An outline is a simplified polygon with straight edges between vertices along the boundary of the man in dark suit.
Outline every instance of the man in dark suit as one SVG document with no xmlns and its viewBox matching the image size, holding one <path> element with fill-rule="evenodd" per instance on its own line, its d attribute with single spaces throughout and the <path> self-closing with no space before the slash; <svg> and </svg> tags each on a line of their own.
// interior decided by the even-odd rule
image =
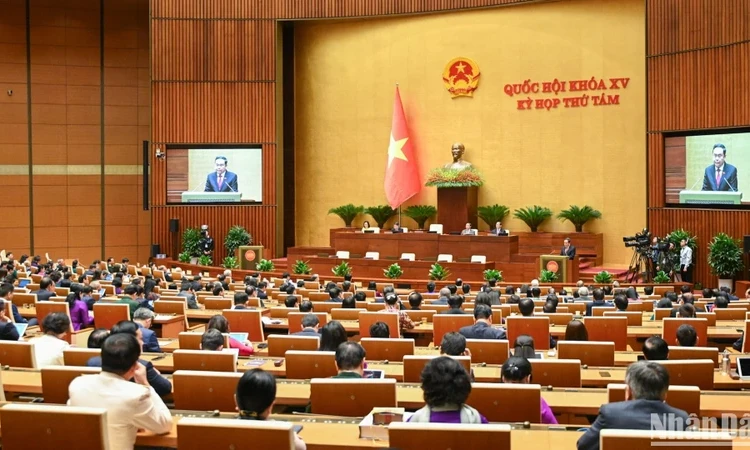
<svg viewBox="0 0 750 450">
<path fill-rule="evenodd" d="M 228 161 L 226 157 L 222 156 L 217 156 L 215 159 L 215 171 L 208 175 L 205 185 L 204 192 L 238 192 L 238 180 L 236 174 L 227 170 Z"/>
<path fill-rule="evenodd" d="M 448 299 L 448 304 L 451 308 L 447 310 L 440 313 L 443 314 L 457 314 L 461 315 L 466 314 L 470 314 L 462 309 L 461 308 L 463 301 L 463 297 L 458 295 L 451 295 Z"/>
<path fill-rule="evenodd" d="M 737 168 L 725 162 L 726 154 L 726 147 L 720 143 L 713 146 L 713 164 L 705 169 L 702 191 L 732 191 L 736 192 L 738 190 L 737 177 Z"/>
<path fill-rule="evenodd" d="M 139 307 L 133 315 L 133 320 L 138 326 L 141 332 L 143 343 L 143 352 L 162 352 L 155 332 L 150 329 L 152 324 L 155 313 L 149 309 L 144 307 Z"/>
<path fill-rule="evenodd" d="M 574 259 L 576 254 L 576 250 L 575 246 L 571 245 L 571 241 L 569 237 L 564 239 L 564 244 L 560 252 L 560 255 L 564 256 L 568 256 L 569 259 Z"/>
<path fill-rule="evenodd" d="M 33 294 L 36 294 L 38 301 L 47 301 L 52 297 L 56 296 L 55 287 L 54 283 L 51 278 L 44 277 L 40 282 L 40 288 L 38 291 L 34 291 Z"/>
<path fill-rule="evenodd" d="M 249 300 L 249 295 L 245 292 L 237 292 L 234 294 L 233 305 L 233 309 L 248 309 L 247 304 Z"/>
<path fill-rule="evenodd" d="M 631 364 L 626 371 L 625 380 L 625 401 L 605 404 L 601 406 L 598 417 L 592 425 L 579 439 L 577 443 L 578 450 L 600 450 L 600 430 L 607 429 L 652 430 L 654 425 L 661 426 L 670 431 L 684 431 L 689 424 L 687 412 L 669 406 L 664 402 L 669 386 L 669 373 L 660 363 L 645 361 L 640 361 Z"/>
<path fill-rule="evenodd" d="M 502 235 L 506 235 L 508 234 L 508 230 L 502 228 L 502 224 L 498 221 L 495 225 L 495 228 L 494 228 L 489 232 L 493 235 L 501 236 Z"/>
<path fill-rule="evenodd" d="M 437 300 L 431 302 L 431 304 L 436 305 L 447 305 L 448 303 L 448 298 L 449 298 L 451 294 L 449 289 L 444 287 L 445 288 L 441 288 L 439 292 L 440 296 Z"/>
<path fill-rule="evenodd" d="M 318 317 L 314 314 L 306 314 L 301 321 L 302 330 L 297 332 L 293 333 L 293 335 L 298 336 L 305 336 L 320 337 L 319 332 L 319 321 Z"/>
<path fill-rule="evenodd" d="M 506 331 L 502 328 L 493 328 L 492 323 L 492 311 L 490 307 L 484 304 L 476 304 L 474 310 L 475 323 L 471 326 L 462 327 L 459 331 L 459 333 L 468 339 L 498 339 L 502 340 L 507 338 Z"/>
<path fill-rule="evenodd" d="M 586 316 L 592 316 L 593 312 L 592 309 L 595 307 L 610 307 L 615 306 L 610 302 L 604 302 L 604 291 L 600 288 L 596 288 L 593 292 L 593 301 L 586 304 Z"/>
</svg>

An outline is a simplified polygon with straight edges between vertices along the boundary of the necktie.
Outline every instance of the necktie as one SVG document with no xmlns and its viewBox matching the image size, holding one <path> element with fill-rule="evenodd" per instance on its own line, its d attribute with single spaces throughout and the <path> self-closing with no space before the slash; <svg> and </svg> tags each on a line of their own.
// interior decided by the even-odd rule
<svg viewBox="0 0 750 450">
<path fill-rule="evenodd" d="M 716 184 L 717 188 L 719 187 L 721 178 L 721 171 L 719 168 L 716 173 Z"/>
<path fill-rule="evenodd" d="M 218 188 L 221 189 L 222 187 L 223 177 L 221 174 L 218 179 Z"/>
</svg>

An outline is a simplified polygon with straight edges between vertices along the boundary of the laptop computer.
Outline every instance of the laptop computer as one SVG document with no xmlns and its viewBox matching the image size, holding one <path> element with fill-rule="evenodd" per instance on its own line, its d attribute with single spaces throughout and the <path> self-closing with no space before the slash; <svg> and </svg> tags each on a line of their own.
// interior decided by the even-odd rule
<svg viewBox="0 0 750 450">
<path fill-rule="evenodd" d="M 31 283 L 31 280 L 27 279 L 21 279 L 19 282 L 18 286 L 19 288 L 23 288 L 27 286 L 27 285 Z"/>
<path fill-rule="evenodd" d="M 229 336 L 234 339 L 242 343 L 248 340 L 248 333 L 245 333 L 240 332 L 236 333 L 229 333 Z"/>
<path fill-rule="evenodd" d="M 19 341 L 23 337 L 28 325 L 27 323 L 14 323 L 19 335 Z"/>
<path fill-rule="evenodd" d="M 750 357 L 738 357 L 737 360 L 737 372 L 741 380 L 750 380 Z"/>
<path fill-rule="evenodd" d="M 385 377 L 385 372 L 381 370 L 373 370 L 365 369 L 364 372 L 363 378 L 378 379 L 384 379 Z"/>
</svg>

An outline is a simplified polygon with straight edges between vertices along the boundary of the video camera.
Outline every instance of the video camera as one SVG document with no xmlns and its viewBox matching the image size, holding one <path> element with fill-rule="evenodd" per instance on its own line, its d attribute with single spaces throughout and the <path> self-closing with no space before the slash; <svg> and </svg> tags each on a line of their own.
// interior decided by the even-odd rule
<svg viewBox="0 0 750 450">
<path fill-rule="evenodd" d="M 634 247 L 638 250 L 644 249 L 650 247 L 651 235 L 650 231 L 645 227 L 641 232 L 637 233 L 633 236 L 627 236 L 623 237 L 623 241 L 626 248 Z"/>
</svg>

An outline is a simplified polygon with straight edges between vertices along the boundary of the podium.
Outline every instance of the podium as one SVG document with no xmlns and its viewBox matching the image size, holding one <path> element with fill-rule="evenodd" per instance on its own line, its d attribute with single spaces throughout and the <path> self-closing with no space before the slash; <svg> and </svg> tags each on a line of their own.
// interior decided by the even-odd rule
<svg viewBox="0 0 750 450">
<path fill-rule="evenodd" d="M 548 270 L 558 275 L 557 283 L 576 283 L 578 276 L 578 261 L 577 257 L 571 260 L 566 256 L 560 255 L 541 255 L 538 257 L 539 265 L 539 271 L 544 270 Z"/>
<path fill-rule="evenodd" d="M 237 203 L 241 201 L 242 194 L 239 192 L 199 192 L 185 191 L 187 192 L 182 192 L 181 197 L 183 203 Z"/>
<path fill-rule="evenodd" d="M 706 204 L 729 205 L 740 205 L 742 198 L 742 193 L 738 191 L 705 191 L 681 190 L 679 196 L 679 204 Z"/>
<path fill-rule="evenodd" d="M 444 233 L 459 231 L 464 230 L 466 222 L 471 222 L 474 228 L 478 228 L 477 205 L 478 187 L 446 187 L 438 189 L 437 223 L 443 224 Z"/>
<path fill-rule="evenodd" d="M 263 254 L 264 246 L 240 246 L 238 249 L 238 257 L 240 269 L 245 270 L 256 270 L 257 264 L 263 258 Z"/>
</svg>

